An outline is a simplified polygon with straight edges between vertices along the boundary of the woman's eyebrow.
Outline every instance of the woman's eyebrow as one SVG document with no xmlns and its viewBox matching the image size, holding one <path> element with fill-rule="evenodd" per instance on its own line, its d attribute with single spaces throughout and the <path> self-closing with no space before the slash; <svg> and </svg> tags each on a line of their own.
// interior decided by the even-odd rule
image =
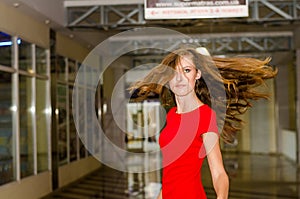
<svg viewBox="0 0 300 199">
<path fill-rule="evenodd" d="M 182 68 L 195 68 L 195 66 L 191 65 L 185 65 L 187 66 L 182 66 Z"/>
</svg>

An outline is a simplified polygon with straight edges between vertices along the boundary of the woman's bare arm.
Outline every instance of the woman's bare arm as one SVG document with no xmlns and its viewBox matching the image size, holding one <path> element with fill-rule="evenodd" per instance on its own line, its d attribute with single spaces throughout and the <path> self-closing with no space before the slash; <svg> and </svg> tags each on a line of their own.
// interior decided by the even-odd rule
<svg viewBox="0 0 300 199">
<path fill-rule="evenodd" d="M 206 149 L 208 162 L 212 177 L 213 184 L 215 191 L 217 195 L 217 199 L 228 199 L 229 185 L 229 181 L 228 176 L 224 168 L 219 142 L 219 138 L 217 134 L 213 133 L 205 133 L 203 136 L 203 140 L 205 148 Z"/>
</svg>

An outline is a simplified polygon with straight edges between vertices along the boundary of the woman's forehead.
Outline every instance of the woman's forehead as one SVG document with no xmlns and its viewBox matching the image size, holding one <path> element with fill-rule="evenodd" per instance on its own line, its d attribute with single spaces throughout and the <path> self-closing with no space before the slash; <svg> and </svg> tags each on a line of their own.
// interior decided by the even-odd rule
<svg viewBox="0 0 300 199">
<path fill-rule="evenodd" d="M 195 67 L 195 63 L 194 65 L 192 58 L 189 56 L 180 56 L 180 57 L 177 62 L 176 67 L 176 68 L 179 67 L 189 67 L 187 66 L 191 67 Z"/>
</svg>

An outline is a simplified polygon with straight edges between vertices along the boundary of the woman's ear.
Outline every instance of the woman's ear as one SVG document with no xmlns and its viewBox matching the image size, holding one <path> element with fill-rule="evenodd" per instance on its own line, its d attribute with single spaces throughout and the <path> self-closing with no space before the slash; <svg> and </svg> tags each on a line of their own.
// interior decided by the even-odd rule
<svg viewBox="0 0 300 199">
<path fill-rule="evenodd" d="M 197 68 L 196 80 L 201 78 L 201 71 L 198 69 Z"/>
</svg>

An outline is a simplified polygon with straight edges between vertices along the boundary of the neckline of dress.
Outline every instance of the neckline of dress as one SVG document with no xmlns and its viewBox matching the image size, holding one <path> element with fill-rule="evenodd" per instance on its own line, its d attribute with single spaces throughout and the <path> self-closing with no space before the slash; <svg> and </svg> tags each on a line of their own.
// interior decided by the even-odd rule
<svg viewBox="0 0 300 199">
<path fill-rule="evenodd" d="M 200 109 L 202 107 L 206 105 L 207 104 L 202 104 L 198 106 L 194 109 L 190 111 L 179 113 L 177 111 L 177 107 L 175 107 L 175 114 L 178 115 L 183 115 L 188 114 Z"/>
</svg>

